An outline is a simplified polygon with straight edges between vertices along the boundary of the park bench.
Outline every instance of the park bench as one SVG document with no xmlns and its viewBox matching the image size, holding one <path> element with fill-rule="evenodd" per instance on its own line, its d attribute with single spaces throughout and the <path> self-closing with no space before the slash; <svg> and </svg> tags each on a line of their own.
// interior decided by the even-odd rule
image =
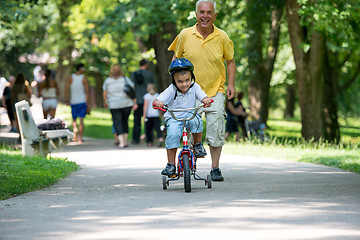
<svg viewBox="0 0 360 240">
<path fill-rule="evenodd" d="M 23 100 L 15 104 L 15 107 L 19 125 L 19 130 L 21 138 L 22 146 L 22 154 L 25 156 L 32 156 L 37 155 L 46 156 L 53 151 L 65 145 L 72 139 L 74 135 L 69 129 L 51 130 L 40 130 L 37 126 L 32 115 L 28 101 Z"/>
</svg>

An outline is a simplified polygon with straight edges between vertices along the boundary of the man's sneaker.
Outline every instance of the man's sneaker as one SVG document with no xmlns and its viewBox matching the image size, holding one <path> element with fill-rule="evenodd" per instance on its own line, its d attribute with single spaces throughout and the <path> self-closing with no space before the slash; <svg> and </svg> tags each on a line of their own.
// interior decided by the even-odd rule
<svg viewBox="0 0 360 240">
<path fill-rule="evenodd" d="M 165 168 L 161 173 L 162 175 L 166 175 L 171 176 L 169 175 L 174 175 L 176 171 L 176 169 L 175 165 L 171 163 L 167 163 L 166 167 Z"/>
<path fill-rule="evenodd" d="M 219 168 L 215 167 L 210 171 L 210 173 L 212 181 L 223 181 L 224 179 L 221 173 L 221 170 Z"/>
<path fill-rule="evenodd" d="M 194 146 L 194 152 L 197 158 L 199 158 L 203 157 L 207 155 L 206 151 L 202 143 L 200 141 L 198 144 L 197 142 Z"/>
</svg>

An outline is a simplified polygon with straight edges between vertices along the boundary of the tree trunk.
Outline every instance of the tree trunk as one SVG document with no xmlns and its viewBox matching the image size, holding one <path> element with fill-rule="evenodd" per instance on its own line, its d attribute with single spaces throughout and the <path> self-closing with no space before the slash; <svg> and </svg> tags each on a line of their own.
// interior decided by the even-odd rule
<svg viewBox="0 0 360 240">
<path fill-rule="evenodd" d="M 266 55 L 264 58 L 263 53 L 264 44 L 262 39 L 264 38 L 263 29 L 264 23 L 268 22 L 263 11 L 269 11 L 270 8 L 256 0 L 247 0 L 247 19 L 249 32 L 248 49 L 249 49 L 248 58 L 250 74 L 249 93 L 250 113 L 253 117 L 262 119 L 262 122 L 266 123 L 268 116 L 269 106 L 270 84 L 278 47 L 279 40 L 281 19 L 284 5 L 282 4 L 272 6 L 270 26 L 270 35 L 268 39 Z"/>
<path fill-rule="evenodd" d="M 103 97 L 103 88 L 102 90 L 103 80 L 104 82 L 102 75 L 101 76 L 100 72 L 93 72 L 93 75 L 95 79 L 96 83 L 96 85 L 94 89 L 95 93 L 94 100 L 94 107 L 102 107 L 104 106 Z"/>
<path fill-rule="evenodd" d="M 295 105 L 296 99 L 296 88 L 294 84 L 292 85 L 287 85 L 286 105 L 286 108 L 284 114 L 284 118 L 293 118 L 294 116 Z"/>
<path fill-rule="evenodd" d="M 337 102 L 338 90 L 337 84 L 339 76 L 339 70 L 338 66 L 331 66 L 330 61 L 330 54 L 327 50 L 325 55 L 324 74 L 324 113 L 323 117 L 324 139 L 330 142 L 337 143 L 340 141 L 340 130 L 338 122 L 338 117 L 337 110 L 338 112 Z M 337 54 L 333 56 L 335 61 L 334 62 L 338 63 L 338 58 Z"/>
<path fill-rule="evenodd" d="M 278 49 L 280 32 L 281 19 L 283 13 L 284 5 L 280 6 L 281 7 L 274 6 L 271 16 L 271 20 L 270 37 L 268 43 L 266 60 L 265 64 L 264 79 L 262 83 L 262 91 L 260 97 L 261 102 L 260 113 L 260 117 L 263 123 L 266 123 L 268 118 L 269 108 L 270 84 L 275 62 Z"/>
<path fill-rule="evenodd" d="M 59 51 L 58 58 L 58 65 L 56 69 L 56 80 L 59 85 L 60 91 L 60 95 L 59 100 L 64 102 L 64 96 L 65 84 L 71 73 L 72 68 L 73 64 L 72 59 L 72 52 L 74 48 L 74 40 L 72 39 L 72 35 L 69 29 L 65 23 L 66 23 L 70 14 L 70 6 L 75 2 L 68 0 L 64 0 L 56 3 L 59 11 L 59 17 L 60 17 L 57 28 L 59 36 L 61 36 L 61 43 L 59 45 L 64 47 Z"/>
<path fill-rule="evenodd" d="M 63 102 L 64 100 L 64 96 L 65 84 L 67 80 L 71 74 L 72 68 L 73 63 L 72 62 L 71 53 L 73 49 L 72 47 L 68 47 L 60 51 L 59 56 L 59 61 L 58 65 L 56 69 L 56 80 L 59 86 L 60 90 L 60 95 L 59 100 Z"/>
<path fill-rule="evenodd" d="M 259 8 L 264 9 L 256 0 L 247 0 L 247 8 L 246 12 L 249 37 L 247 42 L 249 71 L 249 85 L 248 89 L 249 95 L 250 115 L 257 119 L 260 115 L 262 83 L 265 77 L 264 74 L 264 61 L 262 52 L 263 48 L 262 36 L 264 23 L 265 20 L 263 11 L 259 11 Z"/>
<path fill-rule="evenodd" d="M 323 85 L 324 87 L 323 76 L 325 42 L 323 36 L 315 31 L 313 31 L 307 35 L 307 28 L 300 26 L 300 18 L 298 13 L 299 7 L 297 0 L 287 0 L 286 5 L 289 28 L 290 39 L 293 51 L 296 68 L 296 76 L 298 84 L 300 105 L 301 109 L 302 132 L 302 136 L 307 140 L 313 139 L 317 142 L 323 135 L 323 120 L 322 116 L 323 110 Z M 305 43 L 309 44 L 310 48 L 307 50 L 301 47 Z"/>
<path fill-rule="evenodd" d="M 172 57 L 172 53 L 167 50 L 176 35 L 176 26 L 172 23 L 168 22 L 168 23 L 163 24 L 162 30 L 150 36 L 152 43 L 154 47 L 156 56 L 157 64 L 157 75 L 159 79 L 159 91 L 163 91 L 171 83 L 170 78 L 168 71 L 168 68 L 171 62 Z"/>
</svg>

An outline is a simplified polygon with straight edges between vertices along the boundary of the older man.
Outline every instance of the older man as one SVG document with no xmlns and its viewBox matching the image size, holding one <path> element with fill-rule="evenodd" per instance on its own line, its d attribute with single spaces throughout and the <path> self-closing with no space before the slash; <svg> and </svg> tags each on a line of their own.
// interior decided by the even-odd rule
<svg viewBox="0 0 360 240">
<path fill-rule="evenodd" d="M 233 58 L 234 52 L 233 43 L 225 32 L 214 25 L 217 16 L 216 7 L 216 2 L 211 0 L 199 0 L 196 4 L 196 16 L 197 22 L 194 26 L 183 29 L 170 46 L 168 50 L 175 53 L 173 59 L 183 57 L 189 59 L 195 66 L 194 74 L 195 74 L 197 83 L 201 86 L 208 96 L 214 99 L 213 105 L 209 108 L 204 109 L 207 127 L 206 136 L 206 140 L 209 146 L 212 159 L 212 169 L 210 173 L 213 181 L 222 181 L 224 180 L 219 167 L 219 163 L 222 147 L 225 143 L 225 113 L 224 108 L 225 96 L 226 94 L 228 99 L 232 99 L 235 95 L 235 84 L 236 66 Z M 227 69 L 228 81 L 227 89 L 225 92 L 226 73 Z M 226 61 L 226 69 L 223 62 Z"/>
</svg>

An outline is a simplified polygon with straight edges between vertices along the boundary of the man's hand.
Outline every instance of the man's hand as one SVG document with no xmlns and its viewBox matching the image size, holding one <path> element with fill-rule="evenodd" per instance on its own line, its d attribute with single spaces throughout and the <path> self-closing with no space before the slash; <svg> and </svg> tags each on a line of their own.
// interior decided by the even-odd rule
<svg viewBox="0 0 360 240">
<path fill-rule="evenodd" d="M 235 97 L 236 93 L 235 87 L 231 85 L 229 85 L 227 89 L 227 96 L 228 100 L 233 99 Z"/>
</svg>

